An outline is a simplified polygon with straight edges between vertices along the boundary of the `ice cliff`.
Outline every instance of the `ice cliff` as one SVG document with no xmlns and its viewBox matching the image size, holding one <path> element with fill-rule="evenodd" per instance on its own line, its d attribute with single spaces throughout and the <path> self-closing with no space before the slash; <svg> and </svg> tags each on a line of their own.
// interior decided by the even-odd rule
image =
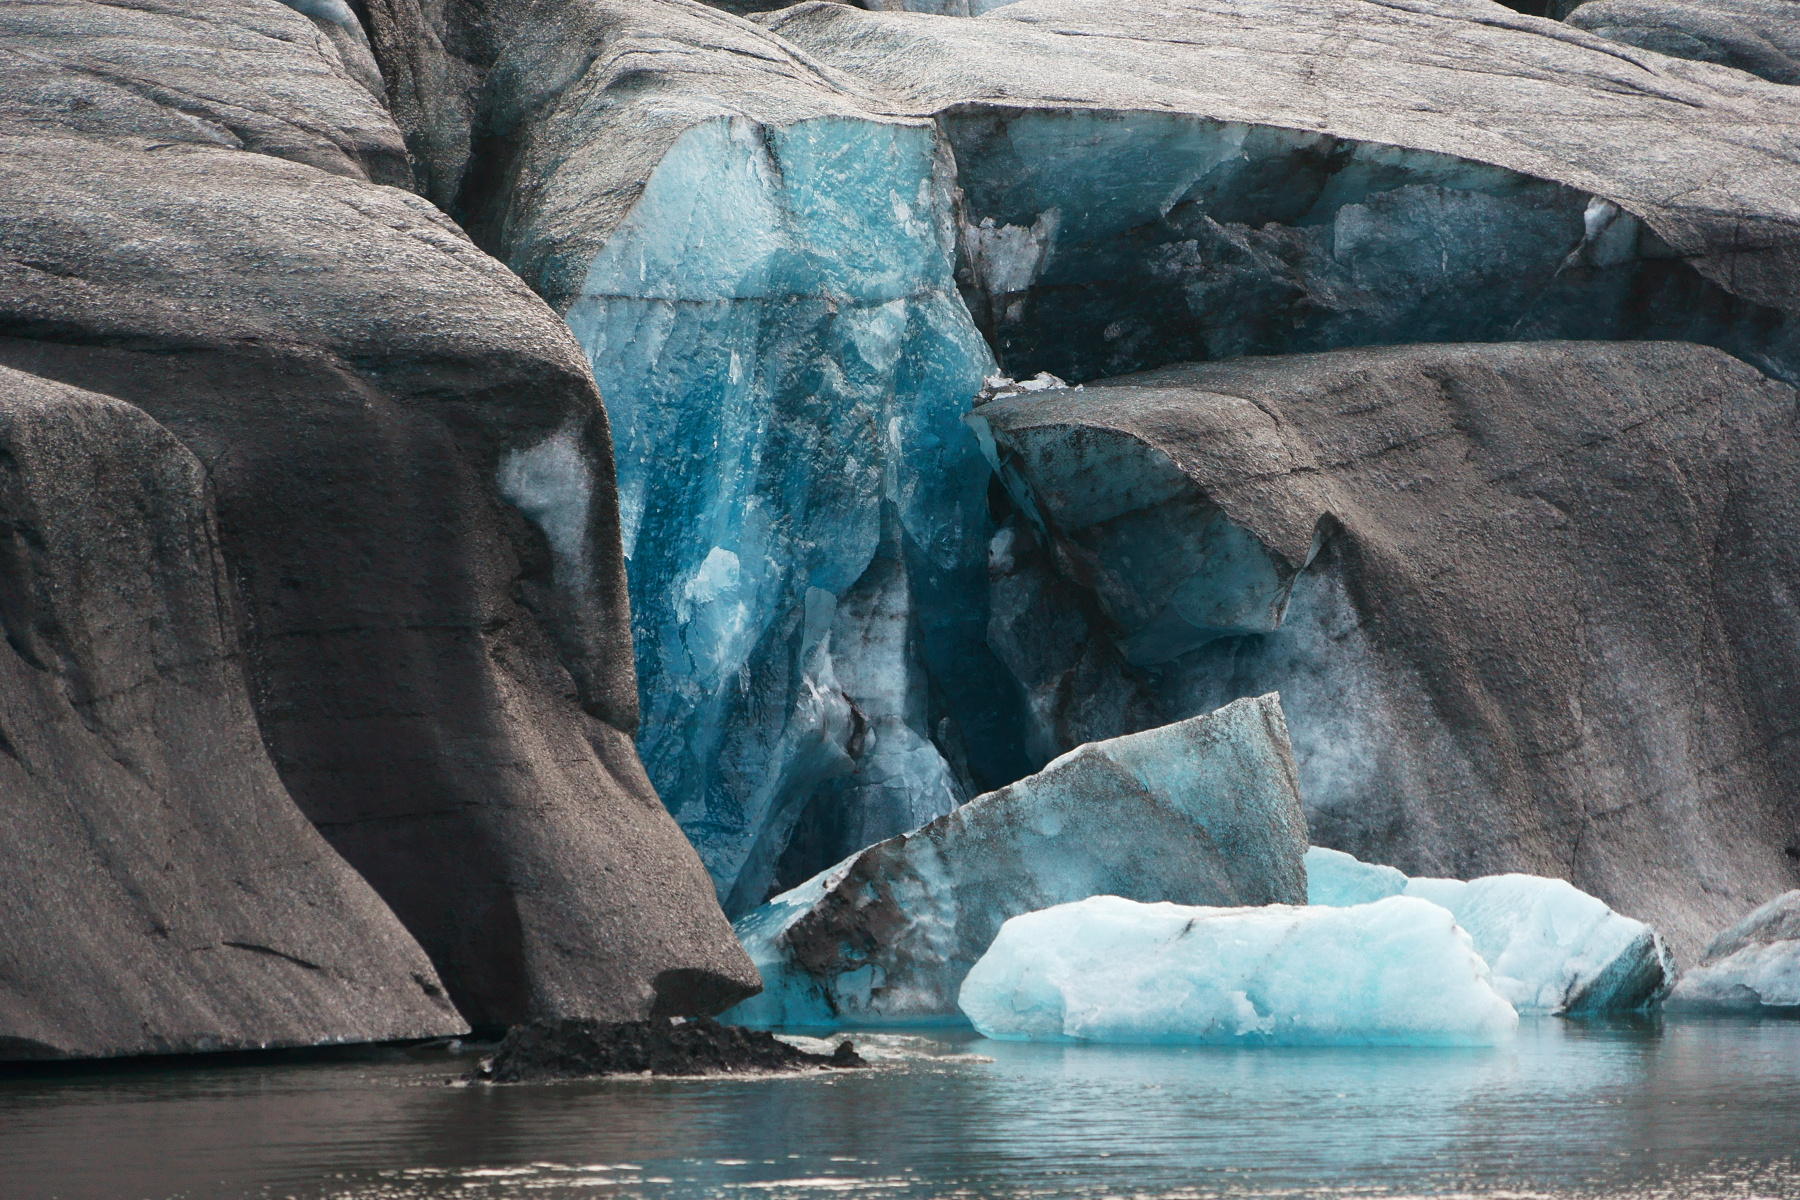
<svg viewBox="0 0 1800 1200">
<path fill-rule="evenodd" d="M 729 1011 L 728 1019 L 762 1025 L 956 1021 L 957 987 L 1009 917 L 1100 894 L 1210 905 L 1295 904 L 1304 899 L 1305 833 L 1278 699 L 1266 696 L 1235 702 L 1207 716 L 1077 749 L 1024 780 L 973 801 L 918 831 L 872 846 L 738 920 L 735 928 L 762 974 L 765 992 Z"/>
</svg>

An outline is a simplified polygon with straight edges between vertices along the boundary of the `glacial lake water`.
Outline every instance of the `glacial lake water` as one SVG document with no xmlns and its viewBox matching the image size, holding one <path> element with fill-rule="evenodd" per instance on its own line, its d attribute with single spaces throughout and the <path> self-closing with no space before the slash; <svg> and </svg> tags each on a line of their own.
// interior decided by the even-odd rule
<svg viewBox="0 0 1800 1200">
<path fill-rule="evenodd" d="M 1704 1019 L 1598 1023 L 1527 1019 L 1515 1041 L 1498 1050 L 1248 1049 L 1000 1044 L 957 1033 L 871 1039 L 893 1058 L 866 1072 L 749 1079 L 620 1079 L 499 1087 L 446 1086 L 474 1060 L 436 1047 L 349 1052 L 332 1059 L 0 1072 L 0 1197 L 10 1200 L 273 1198 L 707 1197 L 782 1200 L 836 1196 L 1053 1198 L 1399 1196 L 1800 1197 L 1800 1021 Z"/>
</svg>

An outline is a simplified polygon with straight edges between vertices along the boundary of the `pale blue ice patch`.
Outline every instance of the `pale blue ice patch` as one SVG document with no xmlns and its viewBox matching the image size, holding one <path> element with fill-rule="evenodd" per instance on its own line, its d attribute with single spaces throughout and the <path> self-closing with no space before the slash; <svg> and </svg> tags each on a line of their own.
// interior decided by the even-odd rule
<svg viewBox="0 0 1800 1200">
<path fill-rule="evenodd" d="M 1403 896 L 1348 908 L 1309 907 L 1207 908 L 1098 896 L 1009 919 L 960 987 L 959 1005 L 981 1034 L 1005 1040 L 1274 1045 L 1377 1045 L 1492 1046 L 1508 1040 L 1517 1028 L 1517 1013 L 1491 984 L 1489 968 L 1446 910 Z"/>
</svg>

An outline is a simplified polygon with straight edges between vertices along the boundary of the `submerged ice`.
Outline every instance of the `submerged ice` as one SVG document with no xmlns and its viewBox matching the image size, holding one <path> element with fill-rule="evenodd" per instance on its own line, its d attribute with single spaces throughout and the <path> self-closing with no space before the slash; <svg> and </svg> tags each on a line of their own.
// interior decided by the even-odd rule
<svg viewBox="0 0 1800 1200">
<path fill-rule="evenodd" d="M 990 1038 L 1021 1040 L 1228 1044 L 1493 1045 L 1513 1035 L 1518 1016 L 1489 980 L 1490 970 L 1444 908 L 1401 896 L 1349 908 L 1300 907 L 1206 908 L 1098 896 L 1009 919 L 960 987 L 959 1004 L 977 1030 Z"/>
<path fill-rule="evenodd" d="M 1618 914 L 1605 903 L 1562 880 L 1519 874 L 1496 875 L 1469 881 L 1408 877 L 1394 868 L 1364 863 L 1338 851 L 1313 846 L 1306 853 L 1309 905 L 1338 906 L 1365 904 L 1395 895 L 1415 897 L 1444 907 L 1471 936 L 1476 949 L 1492 969 L 1494 987 L 1520 1011 L 1573 1014 L 1638 1009 L 1661 997 L 1675 977 L 1673 961 L 1655 932 L 1646 924 Z"/>
</svg>

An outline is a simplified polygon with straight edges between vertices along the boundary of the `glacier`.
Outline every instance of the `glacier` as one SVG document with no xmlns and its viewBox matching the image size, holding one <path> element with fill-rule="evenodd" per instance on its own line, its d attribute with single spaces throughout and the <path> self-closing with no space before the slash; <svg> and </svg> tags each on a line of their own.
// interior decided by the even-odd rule
<svg viewBox="0 0 1800 1200">
<path fill-rule="evenodd" d="M 1800 890 L 1791 890 L 1760 906 L 1712 940 L 1697 966 L 1682 975 L 1666 1002 L 1670 1009 L 1800 1014 Z"/>
<path fill-rule="evenodd" d="M 588 356 L 613 416 L 646 767 L 736 917 L 857 850 L 1021 777 L 1072 746 L 1216 708 L 1162 703 L 1201 674 L 1164 665 L 1222 642 L 1279 637 L 1302 561 L 1264 558 L 1241 522 L 1214 521 L 1192 539 L 1229 570 L 1180 595 L 1120 653 L 1096 627 L 1075 646 L 1049 644 L 1087 612 L 1074 591 L 1024 587 L 994 568 L 1034 551 L 953 421 L 989 374 L 1059 372 L 1074 382 L 1174 359 L 1443 338 L 1688 337 L 1715 342 L 1778 374 L 1793 371 L 1793 304 L 1769 272 L 1791 240 L 1778 139 L 1789 105 L 1742 95 L 1707 69 L 1654 80 L 1586 34 L 1554 39 L 1450 9 L 1106 0 L 907 0 L 904 6 L 974 19 L 803 3 L 745 20 L 677 0 L 594 1 L 493 14 L 468 36 L 494 54 L 393 81 L 430 193 L 566 317 Z M 1290 49 L 1298 40 L 1344 46 L 1337 89 L 1323 94 Z M 1073 658 L 1060 682 L 1009 677 L 1002 660 Z M 1313 760 L 1379 777 L 1329 739 L 1307 735 Z M 1345 729 L 1379 732 L 1391 706 L 1341 710 Z M 1134 685 L 1157 672 L 1181 678 L 1157 698 Z M 1444 790 L 1388 790 L 1387 808 Z M 1532 844 L 1521 863 L 1552 861 L 1554 848 Z"/>
<path fill-rule="evenodd" d="M 1600 900 L 1563 880 L 1513 873 L 1464 881 L 1441 878 L 1409 878 L 1395 868 L 1364 863 L 1345 853 L 1315 846 L 1305 853 L 1309 905 L 1356 906 L 1399 894 L 1435 903 L 1450 912 L 1492 969 L 1494 986 L 1518 1011 L 1575 1014 L 1640 1009 L 1661 998 L 1675 978 L 1675 964 L 1658 935 L 1648 925 L 1617 913 Z"/>
<path fill-rule="evenodd" d="M 985 646 L 986 466 L 960 416 L 994 364 L 954 288 L 947 168 L 929 124 L 822 117 L 778 127 L 725 117 L 688 128 L 660 160 L 636 204 L 593 260 L 566 318 L 592 363 L 612 420 L 643 720 L 638 748 L 653 782 L 701 854 L 728 914 L 741 916 L 771 894 L 791 841 L 806 847 L 810 868 L 944 815 L 976 792 L 1025 774 L 1001 674 Z"/>
<path fill-rule="evenodd" d="M 1445 909 L 1418 899 L 1399 896 L 1348 908 L 1291 907 L 1222 908 L 1140 903 L 1114 896 L 1099 896 L 1011 918 L 961 984 L 958 1004 L 979 1033 L 1003 1040 L 1177 1043 L 1240 1045 L 1377 1045 L 1494 1046 L 1512 1037 L 1519 1017 L 1491 982 L 1489 968 Z"/>
<path fill-rule="evenodd" d="M 1303 902 L 1306 832 L 1277 696 L 1236 701 L 1212 714 L 1121 738 L 1079 747 L 1028 778 L 983 796 L 915 832 L 867 848 L 738 920 L 733 927 L 762 975 L 765 990 L 720 1018 L 751 1025 L 958 1023 L 957 987 L 1008 917 L 1099 894 L 1192 904 L 1254 905 Z"/>
</svg>

